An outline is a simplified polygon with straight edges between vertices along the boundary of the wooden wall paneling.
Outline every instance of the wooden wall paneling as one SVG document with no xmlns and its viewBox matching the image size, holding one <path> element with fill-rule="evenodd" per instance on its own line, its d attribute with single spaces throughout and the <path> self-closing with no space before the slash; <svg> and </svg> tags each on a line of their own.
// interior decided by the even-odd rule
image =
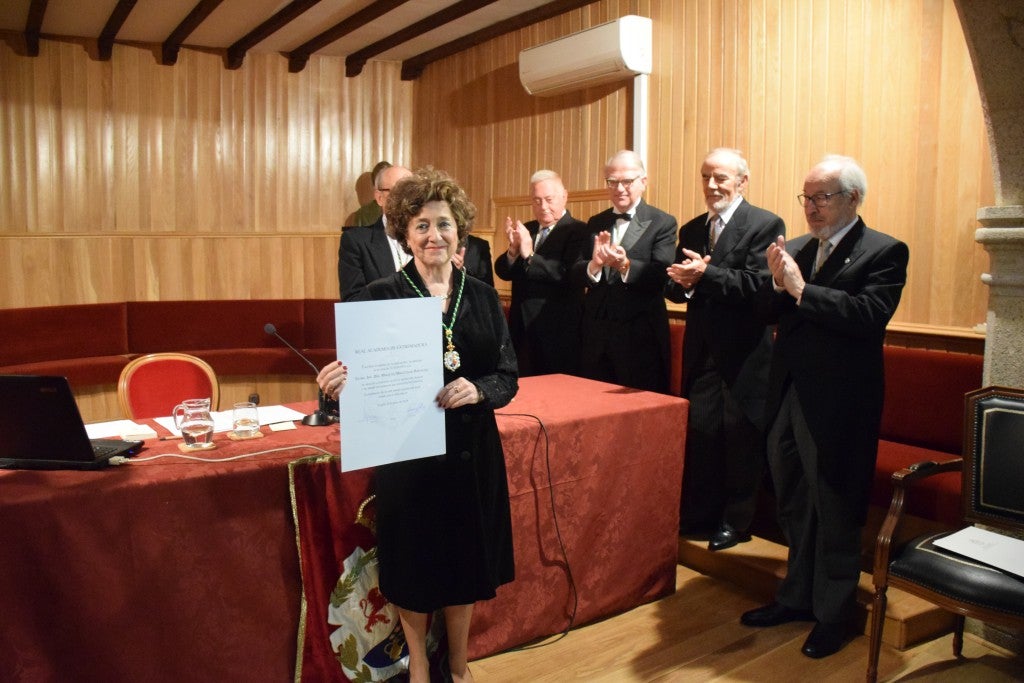
<svg viewBox="0 0 1024 683">
<path fill-rule="evenodd" d="M 907 40 L 917 42 L 914 62 L 903 69 L 917 68 L 918 79 L 908 79 L 908 93 L 901 103 L 901 117 L 908 125 L 903 132 L 914 137 L 914 152 L 905 156 L 906 182 L 905 193 L 916 197 L 918 188 L 927 188 L 935 182 L 937 169 L 939 132 L 937 128 L 936 108 L 929 97 L 922 97 L 923 93 L 937 93 L 941 87 L 941 70 L 927 67 L 941 62 L 942 46 L 941 34 L 942 11 L 932 3 L 932 7 L 919 7 L 914 20 L 920 22 L 922 29 L 919 35 L 909 35 Z M 938 222 L 935 203 L 930 201 L 900 201 L 893 205 L 893 213 L 886 220 L 903 232 L 900 237 L 912 245 L 934 244 L 942 239 L 935 233 Z M 900 314 L 903 318 L 911 311 L 919 311 L 930 306 L 934 248 L 914 248 L 908 268 L 908 284 L 904 289 Z M 879 178 L 874 185 L 874 190 L 899 187 L 900 183 L 894 176 Z M 883 189 L 880 196 L 887 194 Z"/>
<path fill-rule="evenodd" d="M 28 60 L 0 43 L 0 179 L 0 246 L 8 275 L 0 280 L 0 305 L 7 307 L 156 298 L 337 297 L 337 230 L 358 206 L 357 183 L 381 157 L 409 164 L 413 84 L 401 82 L 399 64 L 374 61 L 359 78 L 345 79 L 343 59 L 315 57 L 301 75 L 289 75 L 277 55 L 252 55 L 241 70 L 228 71 L 214 54 L 183 50 L 174 69 L 158 65 L 150 49 L 117 45 L 110 62 L 94 62 L 79 43 L 44 41 L 38 58 Z M 55 274 L 61 273 L 61 287 L 54 287 Z"/>
<path fill-rule="evenodd" d="M 570 190 L 599 189 L 599 167 L 608 153 L 628 144 L 632 116 L 629 84 L 536 99 L 520 92 L 513 71 L 518 50 L 632 11 L 653 17 L 655 30 L 654 72 L 651 77 L 651 104 L 648 200 L 684 220 L 704 211 L 698 173 L 700 160 L 709 148 L 725 144 L 745 150 L 752 169 L 750 200 L 783 216 L 791 237 L 805 233 L 804 213 L 795 200 L 808 168 L 829 152 L 855 156 L 868 173 L 869 191 L 862 213 L 868 223 L 911 244 L 911 278 L 894 322 L 970 330 L 984 314 L 986 292 L 977 279 L 987 263 L 973 239 L 974 212 L 991 201 L 990 166 L 978 94 L 955 9 L 950 0 L 911 0 L 897 4 L 883 0 L 712 1 L 631 3 L 605 0 L 518 32 L 517 37 L 489 43 L 426 69 L 416 95 L 431 100 L 442 80 L 469 64 L 487 65 L 472 71 L 472 78 L 515 91 L 522 100 L 506 118 L 498 109 L 464 122 L 448 117 L 449 138 L 459 142 L 444 149 L 428 141 L 421 147 L 420 126 L 437 126 L 439 121 L 415 118 L 417 150 L 430 148 L 433 159 L 476 158 L 463 146 L 487 143 L 500 152 L 500 170 L 475 161 L 468 180 L 478 204 L 488 207 L 482 220 L 496 227 L 502 218 L 486 199 L 522 195 L 524 181 L 538 166 L 552 166 L 569 179 Z M 552 155 L 560 164 L 540 162 L 547 139 L 571 149 Z M 937 301 L 939 291 L 965 292 L 966 299 Z M 943 264 L 959 254 L 960 271 Z"/>
<path fill-rule="evenodd" d="M 973 239 L 976 209 L 993 203 L 991 168 L 976 82 L 952 0 L 798 0 L 782 3 L 765 0 L 600 0 L 428 66 L 418 82 L 401 82 L 398 64 L 371 61 L 359 78 L 346 79 L 341 58 L 314 58 L 301 74 L 287 74 L 277 55 L 252 55 L 238 71 L 225 71 L 217 56 L 185 50 L 174 68 L 160 67 L 150 49 L 117 45 L 110 62 L 94 62 L 79 44 L 44 41 L 38 58 L 25 58 L 0 43 L 0 236 L 4 265 L 18 266 L 0 282 L 0 305 L 40 305 L 167 295 L 228 298 L 255 291 L 278 297 L 335 296 L 337 228 L 360 203 L 368 169 L 382 158 L 414 166 L 431 163 L 456 175 L 480 209 L 476 232 L 489 237 L 504 219 L 492 198 L 525 196 L 530 173 L 545 166 L 560 171 L 572 193 L 601 190 L 601 167 L 607 155 L 631 143 L 632 89 L 627 82 L 549 98 L 526 96 L 517 79 L 518 50 L 630 13 L 652 16 L 655 34 L 648 168 L 651 184 L 647 199 L 683 221 L 703 211 L 698 172 L 701 157 L 713 145 L 738 146 L 752 163 L 751 201 L 782 215 L 792 236 L 807 229 L 795 197 L 808 167 L 827 151 L 851 154 L 865 165 L 870 189 L 863 213 L 870 224 L 906 240 L 912 248 L 911 277 L 896 323 L 969 330 L 984 319 L 987 288 L 979 281 L 989 259 Z M 205 249 L 243 251 L 264 275 L 260 281 L 219 267 L 243 260 L 234 252 L 211 267 L 204 254 L 154 240 L 194 238 Z M 102 261 L 71 269 L 67 285 L 54 292 L 51 266 L 71 258 Z M 122 275 L 104 275 L 116 263 Z"/>
</svg>

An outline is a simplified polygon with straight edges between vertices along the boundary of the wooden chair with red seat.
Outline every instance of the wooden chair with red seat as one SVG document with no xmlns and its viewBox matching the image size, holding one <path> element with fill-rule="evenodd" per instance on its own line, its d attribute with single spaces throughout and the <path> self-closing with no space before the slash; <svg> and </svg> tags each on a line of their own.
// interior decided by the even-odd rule
<svg viewBox="0 0 1024 683">
<path fill-rule="evenodd" d="M 158 417 L 171 415 L 174 407 L 186 399 L 210 397 L 211 410 L 219 409 L 219 383 L 213 368 L 200 358 L 182 353 L 153 353 L 134 359 L 125 366 L 120 375 L 118 383 L 118 399 L 124 415 L 130 419 Z"/>
<path fill-rule="evenodd" d="M 867 680 L 872 683 L 877 679 L 877 667 L 884 623 L 887 587 L 894 586 L 956 614 L 952 654 L 961 658 L 965 616 L 1015 629 L 1024 628 L 1024 578 L 938 546 L 934 542 L 955 532 L 951 531 L 923 535 L 901 545 L 894 544 L 906 494 L 912 494 L 914 483 L 940 472 L 963 470 L 961 497 L 964 521 L 1018 538 L 1024 538 L 1024 424 L 1024 390 L 999 387 L 988 387 L 965 394 L 963 457 L 940 463 L 929 461 L 915 464 L 893 474 L 893 494 L 888 513 L 877 536 L 873 575 L 875 590 L 872 608 Z"/>
</svg>

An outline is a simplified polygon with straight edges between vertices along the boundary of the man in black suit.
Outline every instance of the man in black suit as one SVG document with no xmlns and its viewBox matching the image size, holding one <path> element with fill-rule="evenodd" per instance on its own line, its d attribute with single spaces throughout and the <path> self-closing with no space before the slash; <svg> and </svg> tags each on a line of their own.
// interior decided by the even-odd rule
<svg viewBox="0 0 1024 683">
<path fill-rule="evenodd" d="M 385 229 L 386 219 L 382 214 L 372 225 L 351 227 L 343 230 L 339 247 L 338 271 L 341 300 L 348 301 L 357 295 L 369 282 L 397 272 L 410 258 L 393 238 L 388 236 Z M 383 209 L 392 186 L 404 177 L 411 175 L 411 170 L 402 166 L 392 165 L 381 170 L 374 179 L 374 196 L 378 205 Z"/>
<path fill-rule="evenodd" d="M 465 267 L 467 273 L 471 276 L 484 282 L 494 288 L 494 283 L 491 259 L 490 244 L 482 238 L 469 234 L 464 243 L 452 258 L 453 265 L 457 268 Z"/>
<path fill-rule="evenodd" d="M 771 276 L 758 293 L 757 306 L 769 321 L 777 322 L 766 414 L 769 418 L 768 457 L 778 503 L 779 520 L 789 544 L 787 571 L 772 604 L 746 612 L 740 620 L 744 625 L 766 627 L 797 620 L 816 621 L 801 652 L 814 659 L 836 653 L 846 642 L 860 569 L 860 542 L 876 458 L 884 390 L 883 344 L 887 324 L 897 308 L 906 279 L 909 250 L 905 243 L 866 227 L 857 213 L 866 193 L 866 177 L 857 163 L 848 157 L 828 156 L 807 174 L 800 197 L 811 233 L 788 242 L 781 236 L 766 251 Z"/>
<path fill-rule="evenodd" d="M 585 287 L 581 368 L 583 375 L 593 379 L 666 394 L 669 384 L 669 328 L 663 291 L 674 253 L 677 225 L 674 217 L 641 200 L 648 181 L 642 160 L 634 151 L 624 150 L 615 154 L 605 165 L 605 182 L 613 206 L 587 221 L 593 247 L 573 266 L 572 279 L 577 286 Z"/>
<path fill-rule="evenodd" d="M 785 224 L 777 215 L 749 204 L 743 197 L 749 181 L 748 164 L 738 150 L 721 148 L 710 151 L 700 168 L 707 211 L 681 227 L 674 264 L 669 268 L 666 299 L 687 305 L 684 344 L 683 396 L 690 400 L 680 524 L 681 533 L 711 533 L 709 550 L 723 550 L 750 539 L 749 528 L 755 514 L 757 493 L 764 466 L 764 406 L 770 354 L 770 332 L 754 315 L 754 295 L 767 276 L 766 250 L 778 235 L 785 234 Z"/>
<path fill-rule="evenodd" d="M 588 244 L 586 224 L 573 218 L 565 208 L 568 196 L 561 178 L 554 171 L 540 170 L 532 175 L 530 181 L 532 208 L 535 219 L 524 224 L 506 216 L 505 226 L 509 244 L 507 252 L 498 256 L 494 263 L 494 270 L 502 279 L 512 282 L 510 317 L 510 333 L 516 349 L 520 376 L 557 373 L 578 374 L 580 358 L 580 326 L 583 303 L 583 288 L 570 282 L 570 271 L 577 260 L 584 257 Z"/>
<path fill-rule="evenodd" d="M 347 227 L 343 229 L 339 247 L 338 271 L 341 300 L 348 301 L 355 297 L 369 282 L 394 273 L 405 265 L 411 257 L 402 248 L 386 231 L 386 217 L 382 215 L 372 225 Z M 467 241 L 451 260 L 460 269 L 464 263 L 468 273 L 494 287 L 489 242 L 469 234 Z M 408 168 L 401 166 L 388 166 L 378 173 L 375 179 L 375 199 L 382 211 L 392 188 L 398 181 L 412 174 Z"/>
</svg>

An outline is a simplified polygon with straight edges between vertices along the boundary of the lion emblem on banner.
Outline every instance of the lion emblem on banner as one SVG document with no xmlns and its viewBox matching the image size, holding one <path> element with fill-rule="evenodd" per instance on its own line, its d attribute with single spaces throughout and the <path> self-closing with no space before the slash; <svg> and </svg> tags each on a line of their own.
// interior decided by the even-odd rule
<svg viewBox="0 0 1024 683">
<path fill-rule="evenodd" d="M 376 548 L 366 551 L 358 547 L 344 560 L 344 569 L 331 595 L 328 610 L 328 624 L 339 627 L 330 634 L 331 645 L 346 676 L 355 683 L 385 680 L 407 669 L 407 649 L 396 607 L 385 598 L 379 589 Z"/>
</svg>

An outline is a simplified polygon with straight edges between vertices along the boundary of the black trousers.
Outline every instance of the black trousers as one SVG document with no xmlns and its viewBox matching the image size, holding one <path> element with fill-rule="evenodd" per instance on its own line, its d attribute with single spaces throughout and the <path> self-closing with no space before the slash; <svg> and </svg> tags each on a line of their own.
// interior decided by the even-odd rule
<svg viewBox="0 0 1024 683">
<path fill-rule="evenodd" d="M 777 591 L 776 600 L 783 605 L 797 609 L 811 609 L 819 622 L 836 623 L 845 621 L 851 616 L 860 572 L 860 543 L 862 526 L 850 519 L 842 488 L 829 483 L 820 475 L 819 462 L 830 455 L 819 450 L 808 427 L 795 390 L 790 386 L 783 398 L 780 410 L 768 434 L 768 459 L 778 503 L 779 522 L 789 546 L 786 575 Z"/>
<path fill-rule="evenodd" d="M 680 528 L 682 532 L 711 532 L 724 522 L 741 532 L 748 530 L 755 515 L 758 491 L 765 465 L 765 441 L 763 433 L 747 416 L 718 371 L 710 354 L 705 352 L 689 383 L 688 398 L 690 402 L 680 514 Z"/>
</svg>

